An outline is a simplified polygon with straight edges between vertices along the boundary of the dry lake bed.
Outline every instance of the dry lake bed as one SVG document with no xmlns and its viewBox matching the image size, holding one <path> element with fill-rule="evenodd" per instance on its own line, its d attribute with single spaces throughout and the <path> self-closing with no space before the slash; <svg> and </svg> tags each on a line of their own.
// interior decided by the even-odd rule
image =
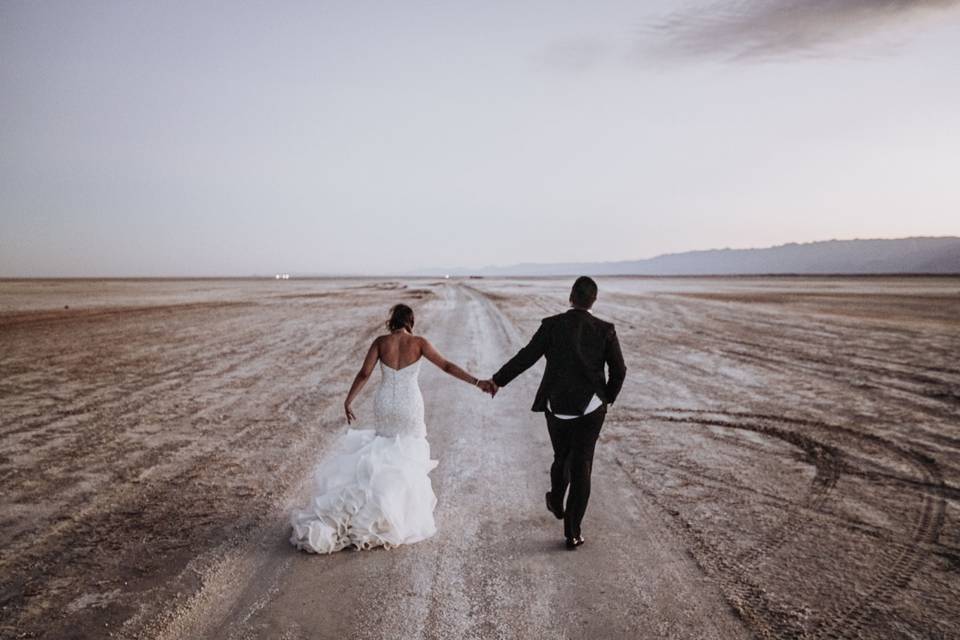
<svg viewBox="0 0 960 640">
<path fill-rule="evenodd" d="M 0 636 L 7 638 L 958 638 L 960 616 L 960 278 L 604 278 L 595 313 L 615 323 L 629 369 L 623 393 L 608 414 L 595 461 L 593 495 L 583 528 L 588 543 L 574 553 L 563 551 L 560 527 L 542 507 L 551 453 L 542 416 L 528 411 L 542 365 L 519 378 L 493 400 L 429 367 L 421 375 L 435 470 L 438 533 L 432 540 L 396 549 L 309 557 L 287 545 L 286 513 L 303 497 L 311 467 L 345 428 L 341 407 L 348 385 L 392 304 L 405 301 L 417 311 L 417 327 L 446 355 L 479 376 L 488 376 L 533 334 L 541 317 L 564 311 L 570 279 L 48 280 L 0 281 Z M 372 417 L 369 388 L 356 409 L 362 423 Z"/>
</svg>

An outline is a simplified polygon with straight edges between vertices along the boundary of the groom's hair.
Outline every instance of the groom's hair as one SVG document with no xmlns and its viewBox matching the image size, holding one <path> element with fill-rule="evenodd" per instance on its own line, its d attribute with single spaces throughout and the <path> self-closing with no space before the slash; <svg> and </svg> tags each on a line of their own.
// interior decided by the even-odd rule
<svg viewBox="0 0 960 640">
<path fill-rule="evenodd" d="M 596 282 L 588 276 L 582 276 L 577 278 L 572 287 L 570 295 L 570 301 L 578 307 L 589 308 L 593 305 L 597 298 L 598 288 Z"/>
</svg>

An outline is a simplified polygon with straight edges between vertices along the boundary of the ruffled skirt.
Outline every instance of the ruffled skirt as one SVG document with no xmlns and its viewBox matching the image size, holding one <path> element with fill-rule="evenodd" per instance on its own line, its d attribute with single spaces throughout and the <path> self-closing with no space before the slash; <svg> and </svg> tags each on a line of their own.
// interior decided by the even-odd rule
<svg viewBox="0 0 960 640">
<path fill-rule="evenodd" d="M 341 438 L 330 455 L 315 468 L 313 476 L 313 494 L 308 505 L 291 513 L 290 520 L 292 526 L 291 543 L 300 549 L 315 553 L 332 553 L 352 545 L 360 549 L 413 543 L 431 537 L 436 531 L 433 515 L 436 499 L 428 474 L 438 463 L 430 458 L 429 445 L 425 438 L 413 436 L 378 436 L 375 431 L 350 429 Z"/>
</svg>

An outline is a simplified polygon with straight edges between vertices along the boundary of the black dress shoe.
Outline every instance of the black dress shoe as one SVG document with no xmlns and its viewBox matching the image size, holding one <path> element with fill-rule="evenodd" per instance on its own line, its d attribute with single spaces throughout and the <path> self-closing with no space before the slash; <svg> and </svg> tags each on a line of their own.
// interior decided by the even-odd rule
<svg viewBox="0 0 960 640">
<path fill-rule="evenodd" d="M 546 502 L 546 506 L 549 512 L 553 514 L 556 518 L 562 520 L 564 517 L 564 513 L 562 510 L 558 511 L 554 510 L 551 499 L 551 492 L 547 491 L 545 495 Z"/>
<path fill-rule="evenodd" d="M 582 535 L 575 537 L 566 539 L 566 548 L 569 550 L 574 550 L 585 542 Z"/>
</svg>

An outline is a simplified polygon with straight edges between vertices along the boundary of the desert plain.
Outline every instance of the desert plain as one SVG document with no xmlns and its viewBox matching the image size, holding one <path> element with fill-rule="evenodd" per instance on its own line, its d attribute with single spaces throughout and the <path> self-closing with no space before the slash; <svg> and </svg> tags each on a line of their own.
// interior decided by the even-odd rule
<svg viewBox="0 0 960 640">
<path fill-rule="evenodd" d="M 595 460 L 593 491 L 583 530 L 588 543 L 572 553 L 563 549 L 561 528 L 542 505 L 551 455 L 543 417 L 529 410 L 542 362 L 492 398 L 425 365 L 421 375 L 432 454 L 438 533 L 430 540 L 400 548 L 312 556 L 289 546 L 287 513 L 307 495 L 311 470 L 346 427 L 341 405 L 350 382 L 392 304 L 405 301 L 417 311 L 417 328 L 448 357 L 480 377 L 489 376 L 533 334 L 542 317 L 564 311 L 571 279 L 0 280 L 0 638 L 394 638 L 958 638 L 960 620 L 960 277 L 601 278 L 596 314 L 615 323 L 629 369 L 623 392 L 608 414 Z M 355 407 L 361 424 L 373 425 L 370 387 Z"/>
</svg>

